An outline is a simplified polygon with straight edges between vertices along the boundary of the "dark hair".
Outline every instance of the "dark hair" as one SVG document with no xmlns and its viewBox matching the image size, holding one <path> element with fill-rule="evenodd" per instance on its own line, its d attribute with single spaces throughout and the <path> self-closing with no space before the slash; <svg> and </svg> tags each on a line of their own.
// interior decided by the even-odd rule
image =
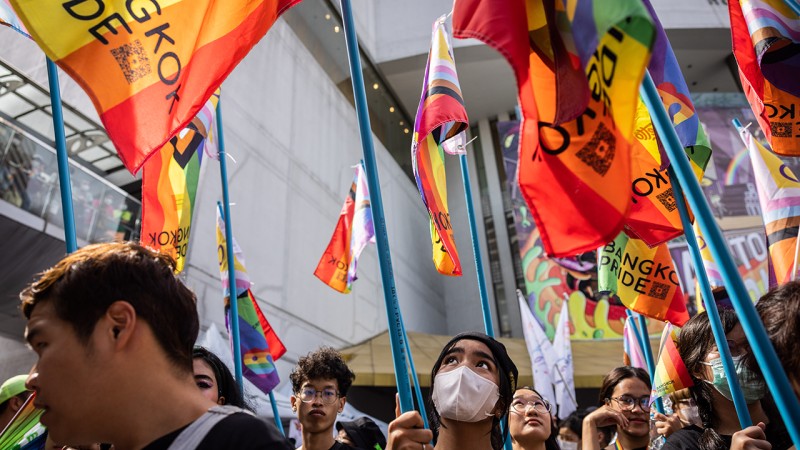
<svg viewBox="0 0 800 450">
<path fill-rule="evenodd" d="M 701 373 L 704 369 L 702 363 L 715 345 L 712 329 L 706 311 L 696 315 L 685 324 L 679 335 L 677 347 L 679 353 L 684 362 L 694 385 L 689 388 L 695 400 L 704 431 L 698 441 L 701 450 L 720 450 L 728 448 L 714 429 L 713 421 L 715 417 L 712 405 L 712 386 L 698 378 L 695 374 Z M 720 309 L 719 314 L 721 323 L 725 334 L 729 333 L 739 322 L 734 310 Z"/>
<path fill-rule="evenodd" d="M 490 349 L 498 368 L 499 377 L 499 407 L 503 413 L 501 417 L 494 416 L 492 422 L 491 441 L 493 450 L 499 450 L 503 448 L 504 443 L 508 436 L 508 429 L 507 425 L 501 432 L 500 421 L 507 416 L 516 386 L 518 375 L 517 368 L 509 356 L 504 345 L 500 342 L 483 333 L 475 332 L 466 332 L 453 337 L 443 348 L 432 369 L 428 402 L 429 408 L 430 427 L 434 434 L 434 439 L 437 439 L 441 422 L 439 414 L 432 400 L 432 394 L 434 390 L 435 378 L 444 359 L 458 342 L 465 339 L 475 340 L 484 344 Z"/>
<path fill-rule="evenodd" d="M 323 346 L 316 351 L 308 354 L 308 355 L 299 359 L 297 365 L 290 374 L 290 378 L 294 393 L 299 393 L 304 382 L 316 379 L 335 379 L 338 384 L 338 389 L 341 396 L 346 396 L 349 389 L 352 383 L 355 378 L 355 374 L 349 369 L 340 353 L 331 347 Z"/>
<path fill-rule="evenodd" d="M 800 352 L 796 351 L 797 332 L 800 328 L 800 281 L 792 281 L 771 290 L 756 303 L 755 307 L 763 323 L 766 333 L 776 352 L 786 374 L 790 377 L 800 377 Z M 754 371 L 760 375 L 761 371 L 756 361 L 753 352 L 748 352 L 744 359 L 746 364 Z M 800 378 L 796 378 L 799 383 Z"/>
<path fill-rule="evenodd" d="M 605 404 L 607 400 L 611 398 L 614 390 L 619 383 L 629 378 L 636 378 L 644 382 L 649 390 L 651 387 L 650 377 L 644 369 L 630 366 L 620 366 L 613 369 L 604 376 L 600 389 L 599 398 L 599 404 Z"/>
<path fill-rule="evenodd" d="M 131 242 L 119 242 L 88 245 L 68 255 L 51 268 L 41 273 L 38 279 L 20 293 L 21 307 L 24 316 L 29 319 L 36 305 L 45 302 L 51 303 L 58 318 L 70 324 L 75 331 L 80 342 L 86 345 L 98 321 L 114 301 L 123 300 L 132 305 L 138 318 L 147 323 L 166 356 L 182 373 L 192 373 L 192 349 L 199 332 L 199 320 L 196 307 L 196 297 L 174 274 L 175 262 L 170 256 Z"/>
<path fill-rule="evenodd" d="M 214 375 L 219 397 L 224 397 L 226 405 L 231 405 L 250 410 L 253 410 L 245 402 L 242 394 L 232 374 L 225 364 L 213 353 L 204 347 L 196 346 L 193 350 L 193 359 L 200 359 L 206 363 L 211 368 Z"/>
<path fill-rule="evenodd" d="M 545 450 L 560 450 L 560 447 L 557 441 L 557 438 L 559 434 L 559 425 L 556 424 L 556 419 L 554 415 L 548 413 L 550 416 L 550 433 L 545 441 Z M 514 393 L 520 390 L 528 390 L 533 392 L 537 395 L 544 400 L 546 399 L 537 391 L 533 388 L 529 386 L 522 386 L 515 389 Z M 552 407 L 556 405 L 551 405 Z"/>
<path fill-rule="evenodd" d="M 558 428 L 566 428 L 570 430 L 577 435 L 579 439 L 582 439 L 582 423 L 584 418 L 588 413 L 584 410 L 576 410 L 564 419 L 559 422 Z"/>
<path fill-rule="evenodd" d="M 352 421 L 341 421 L 337 422 L 335 427 L 337 431 L 344 429 L 346 434 L 353 443 L 356 448 L 367 450 L 379 449 L 385 449 L 387 444 L 386 438 L 381 430 L 374 421 L 367 417 L 360 417 Z"/>
</svg>

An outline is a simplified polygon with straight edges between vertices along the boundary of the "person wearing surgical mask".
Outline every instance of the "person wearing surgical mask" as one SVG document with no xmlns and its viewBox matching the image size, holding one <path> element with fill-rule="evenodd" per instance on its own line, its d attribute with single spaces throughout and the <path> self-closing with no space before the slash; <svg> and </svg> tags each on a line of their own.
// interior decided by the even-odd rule
<svg viewBox="0 0 800 450">
<path fill-rule="evenodd" d="M 671 434 L 661 450 L 721 450 L 730 448 L 733 434 L 741 429 L 726 376 L 722 366 L 720 352 L 716 346 L 707 312 L 695 316 L 686 323 L 679 334 L 677 348 L 694 384 L 689 388 L 697 406 L 700 425 L 690 424 Z M 747 404 L 748 411 L 754 423 L 764 422 L 767 440 L 771 445 L 772 450 L 785 450 L 793 445 L 785 427 L 778 414 L 769 414 L 765 409 L 766 386 L 764 380 L 742 362 L 749 349 L 743 330 L 734 311 L 722 308 L 719 312 L 720 319 L 735 366 L 737 378 Z"/>
<path fill-rule="evenodd" d="M 655 427 L 658 434 L 668 438 L 672 433 L 689 425 L 693 424 L 700 427 L 702 424 L 699 417 L 697 406 L 688 388 L 669 394 L 669 398 L 672 405 L 673 412 L 670 416 L 656 412 L 654 413 Z"/>
<path fill-rule="evenodd" d="M 509 431 L 512 441 L 512 450 L 559 450 L 558 437 L 558 429 L 555 424 L 555 420 L 551 415 L 551 404 L 532 388 L 526 386 L 516 390 L 512 399 L 508 423 Z"/>
<path fill-rule="evenodd" d="M 429 412 L 430 430 L 424 429 L 422 418 L 418 412 L 412 411 L 402 414 L 396 409 L 397 418 L 390 423 L 387 449 L 399 449 L 414 448 L 442 450 L 476 449 L 481 450 L 502 450 L 509 431 L 501 426 L 501 421 L 508 415 L 516 387 L 518 371 L 502 343 L 482 333 L 469 332 L 457 335 L 446 344 L 434 365 L 431 375 L 431 385 L 429 402 L 432 406 Z M 427 444 L 435 438 L 434 448 Z"/>
</svg>

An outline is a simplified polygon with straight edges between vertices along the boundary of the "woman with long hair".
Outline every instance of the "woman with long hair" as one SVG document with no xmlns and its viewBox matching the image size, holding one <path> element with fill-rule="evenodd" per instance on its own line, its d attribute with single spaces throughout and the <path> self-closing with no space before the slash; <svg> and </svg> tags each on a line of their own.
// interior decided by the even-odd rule
<svg viewBox="0 0 800 450">
<path fill-rule="evenodd" d="M 648 446 L 650 429 L 649 423 L 651 383 L 649 375 L 643 369 L 629 366 L 621 366 L 612 370 L 604 377 L 600 390 L 599 400 L 602 405 L 584 418 L 582 446 L 582 450 L 600 450 L 600 429 L 604 427 L 615 426 L 617 435 L 615 446 L 624 450 L 644 449 Z"/>
<path fill-rule="evenodd" d="M 237 384 L 233 376 L 227 367 L 216 355 L 205 348 L 197 345 L 193 350 L 193 360 L 194 378 L 197 385 L 204 396 L 220 405 L 230 405 L 245 409 L 251 409 L 244 401 Z"/>
<path fill-rule="evenodd" d="M 551 404 L 545 399 L 533 388 L 526 386 L 516 390 L 512 399 L 508 422 L 509 432 L 514 450 L 560 450 L 557 440 L 558 430 L 554 418 L 550 415 Z"/>
</svg>

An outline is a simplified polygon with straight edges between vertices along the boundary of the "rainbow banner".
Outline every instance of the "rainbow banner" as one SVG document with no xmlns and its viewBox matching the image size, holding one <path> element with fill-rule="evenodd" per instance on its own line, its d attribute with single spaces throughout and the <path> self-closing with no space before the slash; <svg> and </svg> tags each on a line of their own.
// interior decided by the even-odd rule
<svg viewBox="0 0 800 450">
<path fill-rule="evenodd" d="M 13 7 L 33 38 L 50 58 L 81 85 L 90 97 L 123 163 L 133 173 L 139 170 L 148 157 L 167 143 L 176 133 L 185 128 L 237 64 L 264 35 L 281 14 L 300 0 L 181 0 L 141 2 L 68 1 L 56 6 L 49 0 L 10 0 Z"/>
<path fill-rule="evenodd" d="M 598 258 L 598 291 L 615 293 L 626 307 L 654 319 L 682 326 L 689 318 L 678 274 L 666 243 L 650 249 L 643 241 L 629 237 L 623 232 L 615 240 L 597 250 Z"/>
<path fill-rule="evenodd" d="M 663 330 L 657 364 L 653 376 L 653 386 L 651 394 L 651 403 L 656 399 L 677 391 L 683 389 L 693 386 L 693 382 L 685 365 L 676 347 L 677 334 L 675 329 L 672 324 L 668 323 Z"/>
<path fill-rule="evenodd" d="M 419 192 L 430 216 L 430 230 L 434 265 L 440 274 L 455 276 L 460 276 L 462 271 L 454 238 L 447 201 L 447 191 L 443 143 L 459 134 L 468 127 L 468 119 L 464 105 L 448 35 L 444 25 L 447 16 L 441 16 L 433 24 L 432 41 L 425 72 L 422 93 L 415 120 L 411 154 L 414 174 Z"/>
<path fill-rule="evenodd" d="M 773 151 L 783 156 L 800 156 L 800 133 L 798 119 L 800 108 L 800 81 L 796 75 L 800 65 L 800 18 L 781 0 L 741 0 L 728 2 L 734 55 L 738 64 L 741 82 L 752 109 Z"/>
<path fill-rule="evenodd" d="M 257 301 L 250 289 L 251 283 L 244 265 L 244 256 L 234 237 L 232 244 L 234 251 L 234 261 L 239 319 L 240 341 L 241 352 L 243 360 L 244 375 L 267 394 L 274 386 L 267 388 L 273 381 L 277 383 L 278 376 L 273 367 L 269 371 L 266 364 L 278 359 L 286 352 L 286 348 L 262 313 Z M 219 266 L 225 301 L 225 310 L 226 324 L 230 335 L 230 292 L 228 280 L 228 267 L 226 249 L 225 224 L 221 209 L 217 207 L 217 245 Z M 264 352 L 269 352 L 269 357 L 265 359 Z M 244 355 L 250 355 L 250 360 Z M 248 373 L 247 367 L 251 368 Z"/>
<path fill-rule="evenodd" d="M 655 34 L 655 29 L 647 11 L 638 0 L 617 1 L 612 8 L 596 8 L 587 0 L 570 0 L 565 3 L 536 0 L 495 3 L 460 0 L 454 8 L 454 34 L 461 38 L 477 38 L 496 49 L 508 59 L 517 79 L 521 111 L 524 118 L 519 147 L 519 183 L 523 196 L 530 207 L 546 253 L 555 257 L 571 256 L 592 250 L 614 239 L 622 229 L 631 204 L 630 186 L 631 174 L 629 146 L 633 138 L 634 118 L 638 100 L 638 89 L 646 68 Z"/>
<path fill-rule="evenodd" d="M 755 139 L 746 128 L 739 128 L 740 136 L 749 150 L 766 232 L 770 258 L 770 268 L 774 273 L 775 279 L 779 285 L 795 279 L 793 272 L 796 268 L 798 229 L 800 225 L 800 182 L 790 168 Z"/>
<path fill-rule="evenodd" d="M 623 331 L 623 343 L 624 347 L 623 364 L 627 366 L 632 366 L 648 370 L 642 347 L 637 336 L 637 325 L 635 320 L 632 316 L 625 319 Z"/>
<path fill-rule="evenodd" d="M 142 182 L 142 219 L 141 242 L 145 245 L 171 255 L 176 260 L 176 274 L 184 269 L 187 254 L 191 224 L 201 165 L 203 161 L 213 128 L 220 94 L 218 89 L 207 102 L 192 122 L 178 134 L 170 139 L 157 154 L 147 160 L 143 167 Z"/>
<path fill-rule="evenodd" d="M 332 237 L 315 270 L 314 275 L 330 287 L 342 293 L 350 293 L 353 283 L 357 278 L 357 261 L 361 253 L 368 243 L 375 243 L 375 235 L 369 191 L 366 176 L 360 164 L 355 167 L 355 177 L 340 213 L 338 221 Z"/>
<path fill-rule="evenodd" d="M 12 7 L 9 0 L 0 0 L 0 25 L 8 26 L 26 37 L 31 38 L 31 37 L 24 25 L 19 19 Z"/>
<path fill-rule="evenodd" d="M 0 449 L 23 449 L 44 448 L 43 443 L 43 439 L 46 435 L 46 430 L 41 424 L 39 420 L 45 410 L 34 407 L 35 392 L 31 394 L 20 409 L 0 433 Z"/>
<path fill-rule="evenodd" d="M 642 0 L 650 14 L 656 27 L 656 37 L 652 56 L 648 68 L 662 100 L 664 107 L 671 119 L 677 135 L 689 158 L 697 180 L 701 180 L 712 154 L 711 145 L 697 114 L 691 99 L 691 95 L 664 29 L 658 18 L 650 0 Z M 662 168 L 666 168 L 669 163 L 668 158 L 662 154 Z"/>
</svg>

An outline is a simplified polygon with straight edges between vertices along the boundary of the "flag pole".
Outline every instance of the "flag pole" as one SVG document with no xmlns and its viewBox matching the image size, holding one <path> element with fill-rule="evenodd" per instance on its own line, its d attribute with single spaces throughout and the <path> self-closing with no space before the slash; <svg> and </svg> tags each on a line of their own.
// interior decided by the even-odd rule
<svg viewBox="0 0 800 450">
<path fill-rule="evenodd" d="M 50 58 L 46 58 L 46 63 L 50 92 L 52 114 L 56 147 L 57 161 L 64 227 L 64 231 L 67 253 L 71 253 L 77 250 L 77 242 L 72 197 L 68 157 L 67 153 L 63 119 L 63 114 L 57 68 L 55 64 Z"/>
<path fill-rule="evenodd" d="M 470 178 L 466 153 L 459 155 L 459 157 L 468 217 L 473 250 L 475 258 L 476 273 L 477 277 L 482 311 L 485 331 L 488 336 L 495 337 L 490 307 L 488 299 L 485 277 L 483 267 L 473 201 L 470 182 Z"/>
<path fill-rule="evenodd" d="M 710 209 L 670 120 L 665 111 L 657 90 L 650 75 L 646 72 L 641 89 L 643 98 L 652 116 L 653 123 L 664 146 L 675 172 L 676 178 L 672 180 L 673 185 L 680 183 L 687 195 L 687 199 L 714 258 L 720 266 L 722 278 L 754 355 L 761 368 L 768 386 L 795 445 L 800 445 L 800 404 L 789 383 L 788 379 L 768 338 L 731 256 L 726 243 Z"/>
<path fill-rule="evenodd" d="M 717 347 L 720 353 L 724 371 L 727 379 L 741 427 L 745 428 L 753 424 L 738 380 L 725 333 L 721 323 L 718 310 L 702 260 L 701 255 L 680 185 L 673 182 L 673 193 L 683 226 L 691 257 L 694 265 L 698 283 L 702 292 L 702 298 Z M 667 170 L 671 181 L 675 179 L 674 169 L 670 166 Z"/>
<path fill-rule="evenodd" d="M 401 413 L 414 410 L 406 358 L 407 352 L 401 324 L 402 319 L 397 298 L 382 200 L 367 104 L 360 57 L 350 0 L 341 0 L 341 8 L 345 38 L 347 48 L 356 109 L 364 158 L 364 165 L 367 172 L 367 180 L 370 192 L 375 232 L 384 297 L 388 320 L 390 343 L 392 352 Z"/>
<path fill-rule="evenodd" d="M 650 344 L 649 334 L 647 330 L 646 318 L 641 313 L 632 313 L 630 310 L 626 309 L 626 314 L 630 317 L 636 318 L 638 322 L 638 326 L 635 325 L 637 337 L 640 343 L 645 360 L 648 367 L 651 382 L 651 386 L 654 382 L 656 369 L 654 356 Z M 659 413 L 663 414 L 664 410 L 662 401 L 660 397 L 655 399 L 656 409 Z"/>
<path fill-rule="evenodd" d="M 795 0 L 785 0 L 785 2 L 790 8 L 794 13 L 800 15 L 800 4 Z"/>
<path fill-rule="evenodd" d="M 415 397 L 419 406 L 419 411 L 422 417 L 425 429 L 429 428 L 426 409 L 425 408 L 417 373 L 411 349 L 410 343 L 401 314 L 401 318 L 400 323 L 402 328 L 403 338 L 407 344 L 407 355 L 413 380 Z"/>
</svg>

